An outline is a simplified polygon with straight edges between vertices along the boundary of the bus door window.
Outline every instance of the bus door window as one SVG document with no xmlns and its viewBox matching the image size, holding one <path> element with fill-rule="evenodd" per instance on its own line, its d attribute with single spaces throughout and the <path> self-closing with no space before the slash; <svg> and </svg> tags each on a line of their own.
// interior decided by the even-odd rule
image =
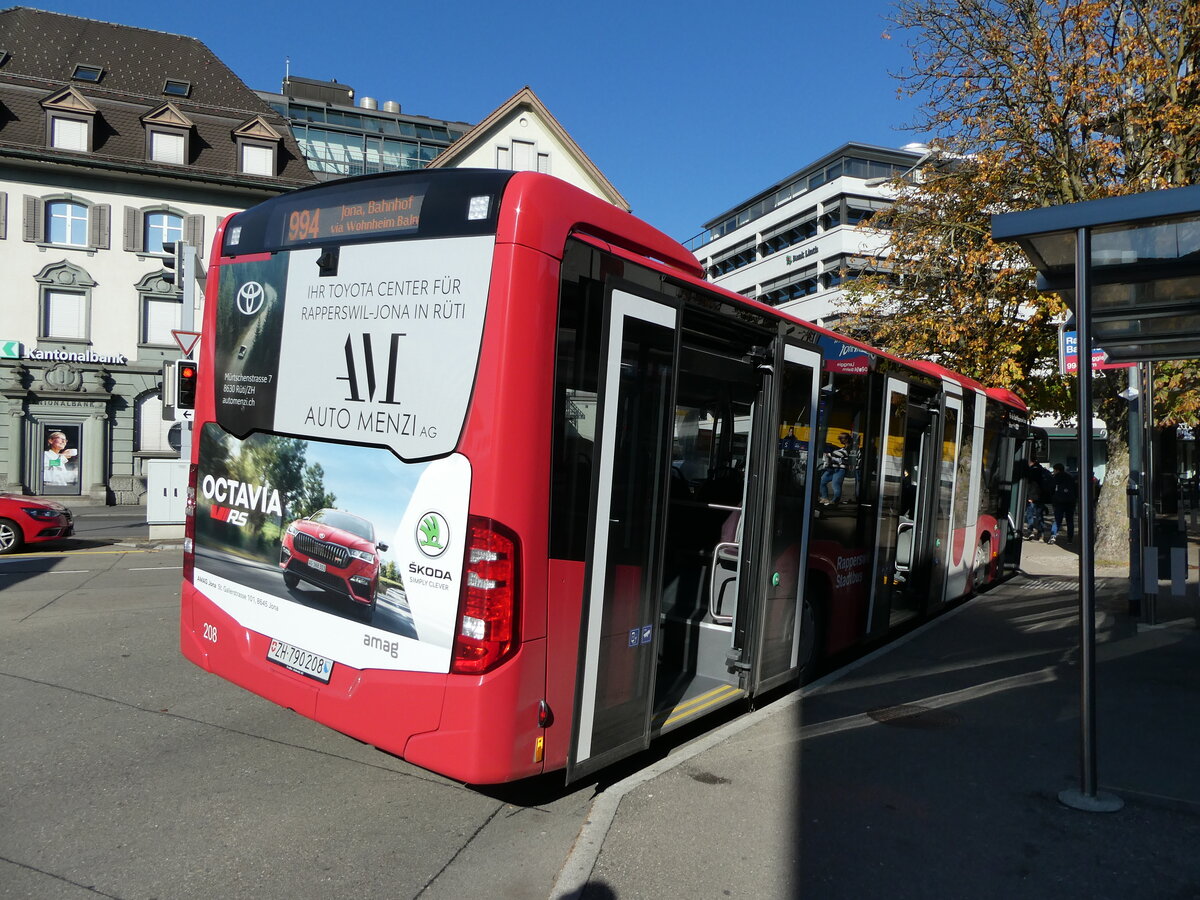
<svg viewBox="0 0 1200 900">
<path fill-rule="evenodd" d="M 762 614 L 756 682 L 760 688 L 798 668 L 804 673 L 815 656 L 817 645 L 815 615 L 811 606 L 805 611 L 804 586 L 806 570 L 802 563 L 808 555 L 808 524 L 812 492 L 809 488 L 816 457 L 810 451 L 810 442 L 815 433 L 818 390 L 816 371 L 820 358 L 814 351 L 787 346 L 780 386 L 778 439 L 774 455 L 775 472 L 770 549 L 766 577 L 759 580 Z"/>
<path fill-rule="evenodd" d="M 953 522 L 955 530 L 964 532 L 963 558 L 971 567 L 970 578 L 974 578 L 976 587 L 991 576 L 993 560 L 1003 547 L 1004 522 L 1005 512 L 995 518 L 1000 526 L 996 541 L 992 541 L 985 520 L 993 512 L 988 500 L 992 490 L 988 485 L 995 480 L 995 473 L 987 473 L 986 445 L 983 440 L 986 409 L 985 397 L 969 389 L 963 394 L 960 424 L 960 439 L 955 477 Z M 978 540 L 974 549 L 969 545 L 972 539 Z"/>
<path fill-rule="evenodd" d="M 876 398 L 875 377 L 864 359 L 860 365 L 845 366 L 839 361 L 849 356 L 836 348 L 848 346 L 840 344 L 825 351 L 818 392 L 818 427 L 809 447 L 813 472 L 808 490 L 813 506 L 805 570 L 805 599 L 820 631 L 819 655 L 834 653 L 860 640 L 868 631 L 872 576 L 870 567 L 876 532 L 877 512 L 874 499 L 880 461 L 880 425 L 881 405 Z M 841 433 L 849 436 L 849 465 L 841 483 L 841 494 L 836 503 L 830 503 L 828 485 L 823 499 L 820 492 L 827 468 L 825 454 L 838 444 Z"/>
<path fill-rule="evenodd" d="M 569 760 L 569 778 L 576 777 L 648 745 L 658 634 L 660 552 L 664 519 L 660 510 L 668 495 L 671 454 L 671 396 L 674 365 L 676 312 L 672 307 L 614 289 L 611 295 L 608 322 L 607 358 L 603 359 L 599 416 L 593 463 L 596 481 L 594 531 L 588 551 L 588 572 L 576 714 L 576 732 Z"/>
<path fill-rule="evenodd" d="M 918 438 L 922 428 L 918 421 L 910 431 L 909 385 L 889 378 L 886 394 L 886 409 L 881 436 L 881 459 L 877 503 L 879 512 L 876 534 L 876 555 L 870 617 L 870 632 L 884 630 L 915 614 L 905 602 L 907 592 L 903 588 L 914 560 L 913 549 L 916 545 L 915 522 L 919 497 L 922 442 Z"/>
<path fill-rule="evenodd" d="M 711 517 L 720 523 L 716 541 L 712 544 L 709 569 L 708 614 L 713 622 L 720 625 L 732 625 L 736 611 L 740 554 L 742 539 L 742 514 L 744 509 L 750 425 L 753 418 L 753 409 L 742 400 L 734 401 L 731 396 L 725 403 L 721 418 L 716 424 L 718 435 L 716 442 L 719 452 L 713 476 L 701 485 L 700 497 L 705 508 L 711 512 Z"/>
<path fill-rule="evenodd" d="M 1022 546 L 1020 537 L 1026 506 L 1026 477 L 1030 454 L 1036 454 L 1038 445 L 1046 445 L 1045 430 L 1030 427 L 1027 422 L 1004 422 L 998 412 L 989 412 L 985 428 L 985 441 L 995 460 L 995 471 L 1000 472 L 1011 472 L 1011 480 L 1004 483 L 995 500 L 998 517 L 1002 513 L 1007 517 L 1003 562 L 1006 571 L 1015 571 L 1019 568 Z"/>
<path fill-rule="evenodd" d="M 909 408 L 905 432 L 904 477 L 901 494 L 901 516 L 898 539 L 900 546 L 893 586 L 892 623 L 923 612 L 930 594 L 937 511 L 937 489 L 940 479 L 943 433 L 933 395 L 914 387 L 909 392 Z M 904 568 L 899 565 L 903 558 Z"/>
<path fill-rule="evenodd" d="M 955 490 L 961 440 L 960 427 L 962 402 L 960 397 L 947 395 L 944 403 L 940 439 L 935 439 L 935 456 L 934 513 L 931 561 L 931 599 L 938 598 L 943 602 L 965 592 L 965 585 L 960 584 L 961 574 L 961 562 L 965 553 L 965 535 L 957 531 L 962 520 L 956 518 Z M 951 586 L 957 587 L 952 593 Z"/>
<path fill-rule="evenodd" d="M 674 708 L 708 690 L 738 683 L 725 661 L 731 646 L 731 630 L 736 618 L 743 540 L 747 526 L 743 516 L 756 401 L 761 378 L 755 368 L 743 359 L 740 345 L 703 345 L 703 337 L 685 331 L 676 389 L 672 470 L 663 569 L 661 630 L 656 705 L 659 725 L 671 722 Z"/>
</svg>

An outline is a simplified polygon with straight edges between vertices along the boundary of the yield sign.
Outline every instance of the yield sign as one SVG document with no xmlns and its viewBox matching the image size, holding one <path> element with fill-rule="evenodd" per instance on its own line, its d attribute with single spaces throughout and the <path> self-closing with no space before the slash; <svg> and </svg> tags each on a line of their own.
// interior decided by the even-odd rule
<svg viewBox="0 0 1200 900">
<path fill-rule="evenodd" d="M 202 335 L 197 332 L 177 330 L 172 330 L 172 335 L 175 341 L 183 353 L 185 357 L 192 358 L 192 352 Z"/>
</svg>

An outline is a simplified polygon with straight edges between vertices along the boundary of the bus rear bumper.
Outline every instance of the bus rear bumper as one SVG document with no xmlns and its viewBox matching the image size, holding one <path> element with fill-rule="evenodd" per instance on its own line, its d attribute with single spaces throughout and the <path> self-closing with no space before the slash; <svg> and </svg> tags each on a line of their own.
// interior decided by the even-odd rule
<svg viewBox="0 0 1200 900">
<path fill-rule="evenodd" d="M 328 685 L 267 660 L 271 638 L 245 627 L 185 581 L 181 592 L 181 648 L 184 656 L 197 665 L 275 703 L 385 751 L 400 755 L 411 734 L 438 728 L 447 676 L 433 673 L 369 670 L 370 677 L 365 679 L 363 670 L 334 662 Z"/>
<path fill-rule="evenodd" d="M 516 655 L 493 672 L 478 676 L 371 669 L 365 670 L 335 663 L 328 685 L 266 660 L 270 638 L 242 626 L 186 581 L 181 592 L 181 651 L 194 664 L 288 709 L 409 762 L 466 783 L 480 784 L 501 783 L 542 773 L 547 729 L 539 726 L 539 705 L 544 692 L 544 639 L 524 643 Z"/>
<path fill-rule="evenodd" d="M 483 676 L 446 675 L 445 703 L 438 730 L 413 735 L 402 754 L 407 761 L 470 784 L 496 784 L 542 774 L 549 740 L 569 741 L 569 716 L 564 715 L 558 728 L 540 726 L 539 719 L 544 691 L 545 641 L 541 639 L 524 642 L 516 655 L 496 670 Z"/>
</svg>

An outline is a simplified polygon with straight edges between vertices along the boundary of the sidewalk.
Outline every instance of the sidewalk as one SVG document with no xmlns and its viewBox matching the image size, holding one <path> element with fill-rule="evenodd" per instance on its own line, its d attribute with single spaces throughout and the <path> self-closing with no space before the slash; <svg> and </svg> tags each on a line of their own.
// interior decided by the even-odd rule
<svg viewBox="0 0 1200 900">
<path fill-rule="evenodd" d="M 660 765 L 601 794 L 556 887 L 555 897 L 618 898 L 1059 898 L 1200 898 L 1200 637 L 1193 607 L 1164 629 L 1144 630 L 1128 614 L 1125 571 L 1097 570 L 1096 755 L 1100 789 L 1125 800 L 1118 813 L 1084 813 L 1059 804 L 1058 791 L 1081 786 L 1077 555 L 1062 547 L 1028 543 L 1021 575 L 941 617 L 833 680 L 816 683 L 676 751 Z"/>
</svg>

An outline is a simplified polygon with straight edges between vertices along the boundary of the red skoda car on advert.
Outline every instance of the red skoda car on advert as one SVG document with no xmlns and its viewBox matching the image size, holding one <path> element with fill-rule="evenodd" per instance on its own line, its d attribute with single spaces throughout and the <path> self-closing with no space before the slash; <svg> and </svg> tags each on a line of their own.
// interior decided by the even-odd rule
<svg viewBox="0 0 1200 900">
<path fill-rule="evenodd" d="M 26 544 L 53 541 L 69 537 L 74 533 L 73 516 L 68 508 L 57 502 L 9 494 L 0 494 L 0 554 L 16 553 Z"/>
<path fill-rule="evenodd" d="M 322 509 L 312 515 L 292 522 L 284 532 L 279 562 L 287 588 L 294 588 L 302 580 L 327 590 L 342 594 L 370 610 L 374 610 L 382 552 L 387 550 L 387 544 L 377 542 L 373 524 L 364 518 L 336 509 Z"/>
</svg>

